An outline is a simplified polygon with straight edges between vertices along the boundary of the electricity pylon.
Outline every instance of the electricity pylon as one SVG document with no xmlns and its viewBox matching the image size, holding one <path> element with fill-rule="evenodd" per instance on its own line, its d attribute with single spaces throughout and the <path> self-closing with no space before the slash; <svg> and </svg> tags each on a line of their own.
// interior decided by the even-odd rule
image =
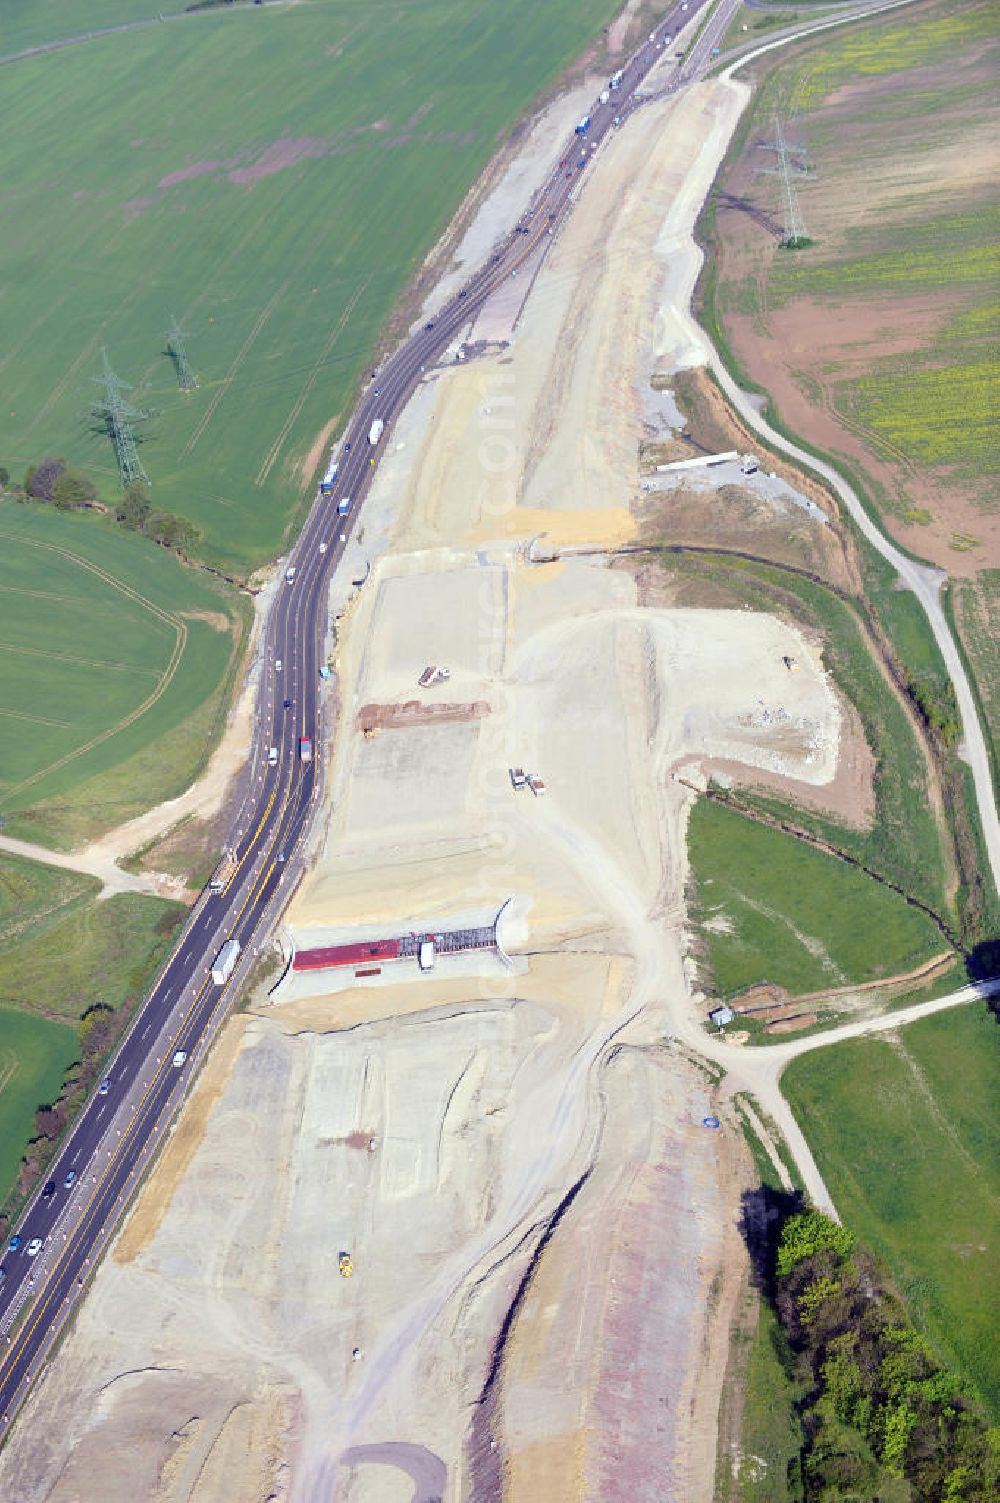
<svg viewBox="0 0 1000 1503">
<path fill-rule="evenodd" d="M 104 400 L 92 404 L 92 414 L 102 421 L 113 444 L 123 487 L 137 481 L 150 483 L 139 458 L 131 423 L 148 419 L 152 414 L 127 402 L 123 393 L 131 389 L 128 383 L 119 378 L 111 368 L 106 351 L 102 349 L 103 375 L 92 378 L 104 386 Z"/>
<path fill-rule="evenodd" d="M 184 335 L 177 323 L 176 318 L 171 316 L 171 326 L 166 335 L 167 349 L 175 364 L 179 389 L 186 391 L 194 389 L 197 385 L 197 378 L 191 368 L 187 358 L 184 342 Z"/>
<path fill-rule="evenodd" d="M 782 181 L 785 210 L 784 234 L 780 244 L 792 249 L 808 244 L 808 235 L 800 210 L 795 182 L 796 178 L 809 178 L 814 175 L 806 162 L 804 149 L 788 145 L 785 141 L 779 116 L 774 117 L 775 139 L 773 143 L 761 143 L 761 148 L 776 153 L 778 165 L 772 168 L 757 168 L 760 173 L 779 176 Z"/>
</svg>

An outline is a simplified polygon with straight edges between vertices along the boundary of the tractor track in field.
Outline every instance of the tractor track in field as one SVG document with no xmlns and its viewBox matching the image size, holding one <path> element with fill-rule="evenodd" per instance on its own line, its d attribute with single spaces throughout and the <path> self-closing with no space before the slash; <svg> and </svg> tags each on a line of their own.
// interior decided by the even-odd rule
<svg viewBox="0 0 1000 1503">
<path fill-rule="evenodd" d="M 142 18 L 78 34 L 71 37 L 55 39 L 0 56 L 0 67 L 111 36 L 158 26 L 162 23 L 176 22 L 222 15 L 236 11 L 245 11 L 257 8 L 253 0 L 243 4 L 229 4 L 223 10 L 215 7 L 203 10 L 188 9 L 168 14 L 160 13 L 154 17 Z M 259 0 L 260 5 L 287 5 L 297 3 L 297 0 Z"/>
</svg>

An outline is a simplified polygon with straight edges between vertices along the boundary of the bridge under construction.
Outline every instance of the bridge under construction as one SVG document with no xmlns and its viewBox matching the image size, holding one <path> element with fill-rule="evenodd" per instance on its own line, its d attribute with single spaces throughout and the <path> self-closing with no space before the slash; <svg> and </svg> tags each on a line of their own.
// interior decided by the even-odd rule
<svg viewBox="0 0 1000 1503">
<path fill-rule="evenodd" d="M 427 960 L 438 954 L 451 954 L 497 949 L 496 923 L 484 926 L 440 932 L 411 933 L 393 938 L 379 939 L 297 951 L 293 957 L 292 968 L 295 972 L 354 966 L 358 975 L 378 974 L 382 963 L 410 959 L 418 960 L 422 969 L 428 969 Z"/>
</svg>

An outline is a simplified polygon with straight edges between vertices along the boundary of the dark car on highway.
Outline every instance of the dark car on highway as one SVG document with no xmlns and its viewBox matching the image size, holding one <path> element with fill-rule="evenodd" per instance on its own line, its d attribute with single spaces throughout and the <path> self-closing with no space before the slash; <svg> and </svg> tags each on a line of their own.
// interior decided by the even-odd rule
<svg viewBox="0 0 1000 1503">
<path fill-rule="evenodd" d="M 43 1198 L 50 1198 L 55 1194 L 56 1184 L 54 1180 L 51 1180 L 45 1183 L 42 1193 Z"/>
</svg>

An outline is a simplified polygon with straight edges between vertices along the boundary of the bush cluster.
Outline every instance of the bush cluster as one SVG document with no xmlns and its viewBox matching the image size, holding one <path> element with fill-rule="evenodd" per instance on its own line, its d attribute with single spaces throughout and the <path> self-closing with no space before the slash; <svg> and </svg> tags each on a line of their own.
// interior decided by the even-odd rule
<svg viewBox="0 0 1000 1503">
<path fill-rule="evenodd" d="M 31 498 L 51 503 L 61 510 L 83 509 L 92 506 L 96 500 L 96 487 L 83 473 L 69 467 L 63 459 L 48 457 L 28 469 L 24 484 L 25 495 Z"/>
<path fill-rule="evenodd" d="M 903 1303 L 872 1256 L 859 1246 L 851 1233 L 816 1211 L 792 1214 L 784 1224 L 774 1259 L 772 1285 L 775 1307 L 788 1342 L 795 1373 L 804 1387 L 802 1481 L 805 1499 L 833 1503 L 880 1496 L 887 1476 L 906 1479 L 913 1499 L 926 1503 L 988 1503 L 1000 1496 L 1000 1430 L 990 1429 L 960 1378 L 942 1366 L 924 1338 L 912 1326 Z"/>
<path fill-rule="evenodd" d="M 945 680 L 929 675 L 918 676 L 912 675 L 907 678 L 907 691 L 928 729 L 950 748 L 957 744 L 961 736 L 962 724 L 954 688 L 950 679 Z"/>
<path fill-rule="evenodd" d="M 115 518 L 121 525 L 144 534 L 163 546 L 187 553 L 197 541 L 199 533 L 191 523 L 170 513 L 153 510 L 148 490 L 141 482 L 133 482 L 126 489 L 115 510 Z"/>
</svg>

